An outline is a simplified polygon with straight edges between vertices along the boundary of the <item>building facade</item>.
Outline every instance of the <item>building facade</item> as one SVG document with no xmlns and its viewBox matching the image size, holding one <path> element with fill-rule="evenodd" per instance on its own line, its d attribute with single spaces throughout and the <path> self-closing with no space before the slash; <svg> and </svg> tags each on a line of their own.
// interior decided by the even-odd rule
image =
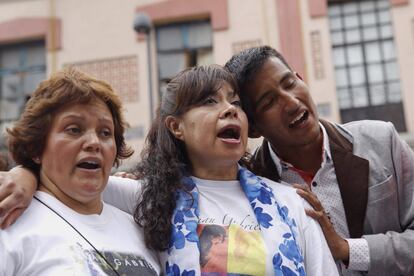
<svg viewBox="0 0 414 276">
<path fill-rule="evenodd" d="M 414 68 L 414 3 L 410 0 L 361 0 L 357 1 L 295 0 L 132 0 L 125 1 L 108 0 L 0 0 L 0 125 L 1 131 L 18 118 L 25 102 L 40 81 L 53 72 L 66 66 L 73 66 L 109 82 L 120 95 L 125 105 L 126 117 L 131 126 L 127 133 L 128 142 L 139 152 L 142 147 L 151 119 L 150 111 L 154 110 L 169 78 L 188 66 L 213 63 L 224 64 L 234 53 L 252 46 L 269 45 L 279 50 L 287 59 L 294 69 L 303 76 L 308 85 L 322 117 L 337 122 L 365 119 L 378 119 L 393 122 L 403 137 L 412 143 L 414 134 L 414 94 L 411 90 L 414 86 L 414 79 L 409 74 Z M 133 22 L 137 13 L 146 13 L 152 21 L 151 35 L 137 34 L 133 29 Z M 152 90 L 149 94 L 149 77 L 152 82 Z M 258 141 L 251 141 L 252 149 Z"/>
</svg>

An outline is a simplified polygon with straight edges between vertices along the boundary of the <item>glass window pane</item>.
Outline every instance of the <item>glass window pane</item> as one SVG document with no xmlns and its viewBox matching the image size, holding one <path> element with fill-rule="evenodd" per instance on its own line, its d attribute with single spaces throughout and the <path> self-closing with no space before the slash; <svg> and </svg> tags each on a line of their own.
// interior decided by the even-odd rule
<svg viewBox="0 0 414 276">
<path fill-rule="evenodd" d="M 394 82 L 388 84 L 389 92 L 388 94 L 389 102 L 394 103 L 398 103 L 402 101 L 401 93 L 401 89 L 400 82 Z"/>
<path fill-rule="evenodd" d="M 379 36 L 378 32 L 378 28 L 374 26 L 375 27 L 365 27 L 363 30 L 363 37 L 365 41 L 372 40 L 377 40 Z"/>
<path fill-rule="evenodd" d="M 362 1 L 360 4 L 360 10 L 363 11 L 370 11 L 375 9 L 375 2 L 377 1 Z"/>
<path fill-rule="evenodd" d="M 346 88 L 342 88 L 344 89 L 337 89 L 337 94 L 338 98 L 339 106 L 341 109 L 351 108 L 352 107 L 352 103 L 351 98 L 349 92 Z"/>
<path fill-rule="evenodd" d="M 334 65 L 337 66 L 342 66 L 346 64 L 345 53 L 345 49 L 342 47 L 338 47 L 333 49 L 333 53 Z"/>
<path fill-rule="evenodd" d="M 347 86 L 348 85 L 347 74 L 347 70 L 344 68 L 340 69 L 336 69 L 335 71 L 336 81 L 336 86 L 339 87 Z"/>
<path fill-rule="evenodd" d="M 337 17 L 333 18 L 330 18 L 329 22 L 330 26 L 330 29 L 333 30 L 338 30 L 342 28 L 342 21 L 341 17 Z"/>
<path fill-rule="evenodd" d="M 368 12 L 370 13 L 366 13 L 362 14 L 361 18 L 362 24 L 363 26 L 372 25 L 376 24 L 377 20 L 376 18 L 376 14 L 373 12 Z"/>
<path fill-rule="evenodd" d="M 187 47 L 194 49 L 195 48 L 207 47 L 211 47 L 212 43 L 212 36 L 211 25 L 206 22 L 202 22 L 204 23 L 193 24 L 189 25 L 188 32 L 188 43 Z"/>
<path fill-rule="evenodd" d="M 361 107 L 368 106 L 369 104 L 367 92 L 365 88 L 366 87 L 354 87 L 352 88 L 353 102 L 353 107 Z"/>
<path fill-rule="evenodd" d="M 186 61 L 186 57 L 185 53 L 174 53 L 166 54 L 158 53 L 159 78 L 162 79 L 169 78 L 173 76 L 182 70 L 187 67 Z"/>
<path fill-rule="evenodd" d="M 8 49 L 2 50 L 2 52 L 0 56 L 0 68 L 5 69 L 14 69 L 20 66 L 20 59 L 21 54 L 18 48 L 14 49 Z"/>
<path fill-rule="evenodd" d="M 41 66 L 46 64 L 46 51 L 45 47 L 41 46 L 36 46 L 38 47 L 29 48 L 27 49 L 26 56 L 25 65 L 30 66 L 35 66 L 39 65 Z"/>
<path fill-rule="evenodd" d="M 184 47 L 182 35 L 181 26 L 173 25 L 175 26 L 169 26 L 161 27 L 157 28 L 157 44 L 158 50 L 166 50 L 183 49 Z"/>
<path fill-rule="evenodd" d="M 207 49 L 209 50 L 201 50 L 197 51 L 197 65 L 204 65 L 213 64 L 214 62 L 213 53 L 211 49 Z"/>
<path fill-rule="evenodd" d="M 357 11 L 357 3 L 353 2 L 355 3 L 347 3 L 343 5 L 343 10 L 344 14 L 356 13 Z"/>
<path fill-rule="evenodd" d="M 361 85 L 365 83 L 365 77 L 364 68 L 363 66 L 359 66 L 357 67 L 353 67 L 349 69 L 351 85 L 356 86 Z"/>
<path fill-rule="evenodd" d="M 381 38 L 387 38 L 392 37 L 392 29 L 391 25 L 383 25 L 385 26 L 381 26 L 380 29 L 381 34 Z"/>
<path fill-rule="evenodd" d="M 391 1 L 387 0 L 379 0 L 377 4 L 378 8 L 382 9 L 383 8 L 389 8 L 389 2 Z"/>
<path fill-rule="evenodd" d="M 346 38 L 346 42 L 349 43 L 354 43 L 359 42 L 361 41 L 361 37 L 360 30 L 358 29 L 354 29 L 352 30 L 348 30 L 345 32 Z"/>
<path fill-rule="evenodd" d="M 0 89 L 2 98 L 1 96 L 0 103 L 1 103 L 0 110 L 0 120 L 14 120 L 18 119 L 20 114 L 22 105 L 24 102 L 23 96 L 22 98 L 20 79 L 16 73 L 12 75 L 4 75 L 1 80 L 1 85 Z"/>
<path fill-rule="evenodd" d="M 362 53 L 362 49 L 361 45 L 356 45 L 352 46 L 349 46 L 347 49 L 347 54 L 348 64 L 351 65 L 355 65 L 362 64 L 363 58 Z"/>
<path fill-rule="evenodd" d="M 396 58 L 395 52 L 394 43 L 392 40 L 382 41 L 382 46 L 383 56 L 384 60 L 387 60 Z"/>
<path fill-rule="evenodd" d="M 381 64 L 371 64 L 367 66 L 368 72 L 368 78 L 370 83 L 373 84 L 371 83 L 383 82 L 384 79 L 383 72 Z"/>
<path fill-rule="evenodd" d="M 365 44 L 365 48 L 366 60 L 368 62 L 376 62 L 381 60 L 381 56 L 380 43 L 378 42 L 373 42 Z"/>
<path fill-rule="evenodd" d="M 338 32 L 334 32 L 331 34 L 332 44 L 335 45 L 339 45 L 344 43 L 343 33 L 340 31 L 336 31 Z"/>
<path fill-rule="evenodd" d="M 390 12 L 387 8 L 387 10 L 380 11 L 379 14 L 379 22 L 382 23 L 387 23 L 391 22 L 391 17 Z"/>
<path fill-rule="evenodd" d="M 385 88 L 383 84 L 378 84 L 376 85 L 371 85 L 370 88 L 371 104 L 374 105 L 378 105 L 385 104 L 386 102 L 386 97 Z"/>
<path fill-rule="evenodd" d="M 396 62 L 389 62 L 385 64 L 385 68 L 386 72 L 387 80 L 397 80 L 399 79 L 399 75 L 398 68 Z"/>
<path fill-rule="evenodd" d="M 40 71 L 36 72 L 28 72 L 24 74 L 23 83 L 23 91 L 22 91 L 25 96 L 26 97 L 30 96 L 34 91 L 42 80 L 46 79 L 46 75 L 44 71 Z"/>
<path fill-rule="evenodd" d="M 358 23 L 358 19 L 357 15 L 348 15 L 344 16 L 344 22 L 345 28 L 352 28 L 357 27 L 359 22 Z"/>
<path fill-rule="evenodd" d="M 331 5 L 330 7 L 329 5 L 328 12 L 328 13 L 331 18 L 332 15 L 332 17 L 336 16 L 340 14 L 340 6 L 338 5 Z"/>
</svg>

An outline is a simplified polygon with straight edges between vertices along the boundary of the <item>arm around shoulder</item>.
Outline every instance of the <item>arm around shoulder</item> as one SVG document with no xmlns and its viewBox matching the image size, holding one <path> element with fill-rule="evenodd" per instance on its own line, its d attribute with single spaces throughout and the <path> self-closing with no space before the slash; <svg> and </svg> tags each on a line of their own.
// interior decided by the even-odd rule
<svg viewBox="0 0 414 276">
<path fill-rule="evenodd" d="M 114 206 L 132 215 L 134 212 L 141 194 L 142 180 L 136 180 L 114 176 L 110 176 L 108 183 L 103 193 L 103 198 L 104 202 Z"/>
</svg>

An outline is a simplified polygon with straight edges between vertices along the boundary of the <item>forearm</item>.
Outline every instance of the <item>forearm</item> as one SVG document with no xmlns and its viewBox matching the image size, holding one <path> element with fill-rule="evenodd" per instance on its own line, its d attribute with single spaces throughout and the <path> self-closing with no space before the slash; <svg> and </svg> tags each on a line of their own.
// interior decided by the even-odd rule
<svg viewBox="0 0 414 276">
<path fill-rule="evenodd" d="M 8 172 L 0 172 L 0 218 L 1 228 L 6 228 L 14 222 L 30 203 L 33 196 L 37 188 L 37 178 L 32 172 L 22 167 L 16 167 Z"/>
<path fill-rule="evenodd" d="M 138 201 L 139 196 L 141 183 L 139 180 L 135 180 L 124 178 L 111 176 L 105 189 L 103 193 L 103 198 L 104 202 L 112 205 L 128 213 L 133 214 Z"/>
</svg>

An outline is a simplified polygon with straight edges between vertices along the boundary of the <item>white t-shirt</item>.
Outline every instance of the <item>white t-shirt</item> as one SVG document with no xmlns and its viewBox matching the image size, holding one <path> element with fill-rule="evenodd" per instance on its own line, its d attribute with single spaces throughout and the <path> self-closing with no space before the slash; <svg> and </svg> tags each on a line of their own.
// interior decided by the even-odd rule
<svg viewBox="0 0 414 276">
<path fill-rule="evenodd" d="M 199 223 L 197 231 L 200 239 L 200 258 L 202 274 L 211 272 L 224 273 L 231 273 L 249 275 L 273 275 L 272 260 L 275 251 L 266 247 L 260 232 L 260 228 L 252 209 L 238 181 L 216 181 L 204 180 L 193 177 L 199 191 L 199 200 L 200 212 Z M 295 189 L 272 181 L 266 178 L 262 178 L 273 190 L 278 202 L 288 207 L 290 217 L 295 219 L 298 225 L 298 233 L 297 237 L 299 246 L 305 259 L 305 268 L 307 275 L 338 275 L 338 271 L 320 227 L 316 221 L 306 215 L 305 208 L 311 208 L 304 200 L 297 195 Z M 134 181 L 111 177 L 104 195 L 104 200 L 128 212 L 132 212 L 136 204 L 140 190 L 139 181 Z"/>
<path fill-rule="evenodd" d="M 29 207 L 13 225 L 0 233 L 0 276 L 21 275 L 115 275 L 110 267 L 79 234 L 62 219 L 38 201 L 34 199 Z M 54 197 L 46 193 L 38 191 L 35 196 L 59 213 L 67 220 L 100 251 L 120 275 L 158 275 L 160 270 L 157 255 L 145 248 L 141 231 L 130 215 L 109 205 L 104 204 L 100 215 L 86 215 L 80 214 L 69 208 Z"/>
</svg>

